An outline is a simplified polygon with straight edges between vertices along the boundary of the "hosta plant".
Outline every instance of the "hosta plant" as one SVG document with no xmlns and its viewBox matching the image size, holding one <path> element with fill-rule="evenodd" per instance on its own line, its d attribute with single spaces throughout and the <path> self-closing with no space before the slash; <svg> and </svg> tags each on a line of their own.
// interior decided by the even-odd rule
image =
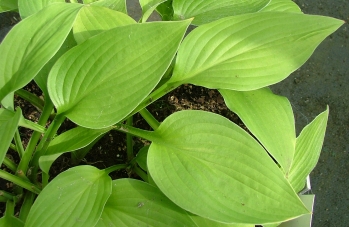
<svg viewBox="0 0 349 227">
<path fill-rule="evenodd" d="M 1 4 L 17 2 L 11 9 L 17 8 L 22 19 L 6 36 L 0 46 L 1 59 L 0 64 L 0 162 L 8 168 L 0 171 L 0 177 L 16 184 L 14 191 L 0 191 L 0 201 L 6 203 L 6 212 L 0 220 L 0 226 L 56 226 L 237 226 L 249 227 L 257 225 L 272 226 L 311 213 L 302 202 L 298 193 L 304 188 L 306 178 L 317 163 L 326 128 L 328 109 L 319 115 L 296 136 L 294 118 L 290 102 L 284 97 L 274 95 L 268 87 L 284 79 L 305 62 L 323 39 L 342 25 L 343 21 L 327 17 L 303 14 L 291 0 L 253 0 L 247 1 L 225 0 L 140 0 L 142 15 L 138 22 L 128 16 L 124 0 L 78 1 L 67 2 L 63 0 L 10 1 L 2 0 Z M 176 111 L 160 123 L 147 109 L 149 105 L 184 83 L 218 90 L 223 97 L 227 107 L 238 115 L 250 132 L 248 132 L 223 116 L 199 110 Z M 52 164 L 62 154 L 71 152 L 73 157 L 83 158 L 95 142 L 112 129 L 126 133 L 128 162 L 101 169 L 88 165 L 79 165 L 62 172 L 51 180 L 49 173 Z M 14 94 L 26 98 L 42 112 L 37 122 L 25 119 L 20 108 L 14 105 Z M 132 116 L 139 112 L 153 130 L 142 130 L 132 125 Z M 131 176 L 138 175 L 139 179 L 111 179 L 109 173 L 126 168 Z M 43 100 L 23 89 L 22 88 L 33 80 L 42 91 Z M 29 143 L 24 147 L 18 127 L 25 127 L 33 130 Z M 133 149 L 132 140 L 136 136 L 151 143 L 138 150 Z M 58 135 L 58 130 L 66 118 L 77 126 Z M 16 164 L 6 155 L 11 150 L 17 151 L 20 161 Z M 147 22 L 152 11 L 157 11 L 163 21 Z"/>
</svg>

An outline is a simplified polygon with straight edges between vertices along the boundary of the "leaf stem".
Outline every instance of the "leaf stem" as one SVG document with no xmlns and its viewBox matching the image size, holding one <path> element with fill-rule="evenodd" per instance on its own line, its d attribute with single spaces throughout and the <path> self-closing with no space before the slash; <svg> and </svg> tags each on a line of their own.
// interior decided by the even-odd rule
<svg viewBox="0 0 349 227">
<path fill-rule="evenodd" d="M 15 204 L 13 200 L 8 200 L 6 203 L 6 208 L 4 216 L 14 216 L 14 212 Z"/>
<path fill-rule="evenodd" d="M 147 140 L 152 141 L 157 140 L 158 137 L 154 135 L 154 132 L 152 131 L 148 131 L 137 128 L 124 124 L 118 124 L 120 123 L 116 124 L 114 130 L 115 130 L 129 134 L 131 134 L 135 136 L 143 138 Z"/>
<path fill-rule="evenodd" d="M 22 142 L 18 128 L 15 133 L 14 140 L 15 141 L 16 149 L 20 157 L 23 157 L 24 153 L 24 150 Z"/>
<path fill-rule="evenodd" d="M 37 144 L 41 136 L 41 133 L 34 131 L 27 146 L 24 154 L 18 166 L 17 171 L 18 172 L 26 173 L 28 169 L 29 163 L 32 157 L 35 150 Z M 50 100 L 46 100 L 44 108 L 42 114 L 39 119 L 38 124 L 42 126 L 45 126 L 47 122 L 54 107 L 52 102 Z"/>
<path fill-rule="evenodd" d="M 130 161 L 134 158 L 133 149 L 133 138 L 132 134 L 126 134 L 127 153 L 127 157 L 128 161 Z M 133 124 L 133 116 L 130 116 L 127 120 L 126 124 L 129 126 L 132 126 Z"/>
<path fill-rule="evenodd" d="M 136 164 L 133 168 L 134 171 L 137 175 L 143 179 L 143 181 L 148 182 L 148 175 L 141 169 L 140 169 Z"/>
<path fill-rule="evenodd" d="M 119 165 L 114 165 L 105 169 L 104 171 L 108 174 L 110 174 L 112 172 L 117 171 L 121 169 L 125 169 L 129 166 L 126 164 L 117 164 Z"/>
<path fill-rule="evenodd" d="M 42 172 L 42 188 L 46 187 L 47 183 L 48 185 L 49 178 L 49 174 L 44 172 Z"/>
<path fill-rule="evenodd" d="M 39 167 L 39 158 L 45 154 L 50 143 L 53 139 L 57 131 L 65 119 L 65 115 L 56 115 L 56 116 L 52 122 L 44 136 L 40 142 L 31 162 L 32 171 L 30 179 L 34 182 L 38 182 L 36 177 Z"/>
<path fill-rule="evenodd" d="M 38 124 L 26 119 L 22 118 L 21 118 L 19 122 L 19 126 L 27 128 L 40 133 L 45 133 L 46 129 L 46 128 Z"/>
<path fill-rule="evenodd" d="M 182 84 L 167 82 L 161 86 L 150 94 L 149 94 L 147 98 L 143 100 L 143 102 L 134 109 L 128 116 L 131 116 L 143 109 L 163 96 L 168 93 L 180 86 Z"/>
<path fill-rule="evenodd" d="M 45 155 L 47 148 L 54 137 L 57 131 L 61 125 L 64 121 L 65 120 L 65 116 L 63 115 L 56 115 L 56 116 L 52 122 L 44 136 L 40 142 L 35 153 L 32 161 L 32 165 L 37 166 L 39 158 L 43 155 Z"/>
<path fill-rule="evenodd" d="M 143 109 L 138 112 L 141 114 L 141 115 L 151 127 L 155 130 L 160 126 L 160 124 L 157 120 L 147 109 L 148 108 L 143 108 Z"/>
<path fill-rule="evenodd" d="M 15 94 L 27 101 L 34 105 L 35 106 L 40 110 L 42 111 L 44 107 L 44 101 L 35 95 L 30 92 L 27 91 L 23 89 L 18 89 L 20 90 L 15 91 Z"/>
<path fill-rule="evenodd" d="M 34 200 L 36 196 L 35 194 L 29 191 L 28 190 L 25 194 L 23 203 L 20 210 L 19 219 L 20 219 L 24 222 L 26 221 L 27 217 L 32 206 L 34 202 Z"/>
<path fill-rule="evenodd" d="M 5 201 L 3 200 L 4 198 L 6 202 L 8 200 L 14 200 L 15 195 L 12 194 L 8 192 L 1 190 L 0 191 L 0 195 L 1 199 L 0 200 L 3 201 Z"/>
<path fill-rule="evenodd" d="M 11 143 L 9 148 L 17 152 L 17 150 L 16 145 L 15 145 Z"/>
<path fill-rule="evenodd" d="M 11 182 L 36 194 L 39 194 L 41 190 L 35 185 L 28 181 L 24 180 L 21 178 L 17 176 L 11 174 L 5 171 L 0 169 L 0 177 Z"/>
<path fill-rule="evenodd" d="M 11 160 L 7 157 L 5 157 L 2 164 L 3 164 L 12 171 L 15 172 L 16 172 L 17 168 L 17 165 Z"/>
</svg>

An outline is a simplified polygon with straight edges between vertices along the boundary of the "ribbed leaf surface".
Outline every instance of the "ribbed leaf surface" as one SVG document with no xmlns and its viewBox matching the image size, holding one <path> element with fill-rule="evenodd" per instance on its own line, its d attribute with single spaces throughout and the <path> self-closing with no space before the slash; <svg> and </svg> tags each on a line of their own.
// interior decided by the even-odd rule
<svg viewBox="0 0 349 227">
<path fill-rule="evenodd" d="M 289 180 L 294 189 L 298 192 L 304 188 L 306 180 L 306 178 L 314 168 L 318 161 L 323 143 L 328 119 L 329 109 L 320 114 L 308 125 L 302 130 L 301 134 L 297 137 L 296 144 L 296 149 L 294 159 L 289 176 Z"/>
<path fill-rule="evenodd" d="M 23 19 L 31 15 L 36 13 L 42 9 L 50 4 L 59 2 L 64 4 L 65 0 L 37 0 L 33 1 L 23 0 L 18 0 L 19 12 L 21 16 L 22 20 Z"/>
<path fill-rule="evenodd" d="M 308 15 L 297 13 L 273 12 L 262 12 L 258 13 L 229 17 L 199 27 L 189 34 L 179 49 L 176 63 L 171 81 L 178 84 L 189 83 L 210 88 L 215 88 L 245 91 L 258 89 L 281 81 L 305 62 L 323 39 L 342 25 L 343 21 L 327 17 Z"/>
<path fill-rule="evenodd" d="M 174 18 L 176 20 L 180 20 L 194 17 L 193 24 L 200 25 L 214 21 L 228 16 L 232 16 L 241 14 L 257 12 L 267 5 L 270 0 L 213 0 L 194 0 L 190 1 L 184 0 L 173 0 Z"/>
<path fill-rule="evenodd" d="M 112 179 L 103 171 L 91 166 L 79 166 L 70 169 L 60 174 L 46 186 L 36 199 L 30 211 L 24 227 L 36 227 L 40 226 L 51 227 L 93 227 L 98 221 L 102 213 L 104 207 L 112 191 Z"/>
<path fill-rule="evenodd" d="M 112 193 L 103 211 L 101 218 L 96 226 L 101 227 L 113 227 L 146 226 L 171 226 L 175 227 L 180 226 L 195 226 L 194 224 L 186 212 L 177 206 L 164 196 L 159 189 L 147 183 L 131 179 L 122 179 L 113 181 L 113 188 Z"/>
<path fill-rule="evenodd" d="M 160 190 L 177 205 L 190 212 L 209 219 L 224 223 L 251 224 L 280 222 L 304 214 L 308 212 L 277 165 L 273 161 L 265 150 L 245 131 L 227 119 L 218 115 L 201 111 L 182 111 L 173 114 L 165 120 L 155 132 L 159 138 L 152 143 L 149 149 L 147 164 L 149 173 Z"/>
<path fill-rule="evenodd" d="M 114 10 L 127 14 L 126 0 L 98 0 L 100 1 L 96 1 L 92 3 L 91 4 L 91 5 L 98 6 L 106 7 L 110 9 Z"/>
<path fill-rule="evenodd" d="M 190 21 L 177 22 L 159 22 L 129 25 L 115 28 L 92 37 L 69 51 L 59 59 L 52 69 L 48 81 L 48 85 L 50 96 L 59 113 L 62 113 L 79 125 L 89 128 L 103 128 L 113 125 L 127 116 L 155 87 L 170 64 L 176 52 L 182 38 Z"/>
<path fill-rule="evenodd" d="M 280 96 L 274 95 L 269 88 L 263 88 L 258 90 L 242 92 L 229 90 L 220 90 L 220 92 L 224 98 L 225 102 L 229 109 L 230 109 L 237 114 L 251 132 L 274 158 L 280 165 L 283 169 L 286 176 L 288 174 L 292 163 L 295 150 L 296 139 L 295 124 L 292 108 L 287 98 Z"/>
<path fill-rule="evenodd" d="M 271 1 L 267 6 L 263 8 L 260 12 L 275 11 L 285 12 L 302 13 L 301 10 L 296 3 L 291 0 L 271 0 Z"/>
<path fill-rule="evenodd" d="M 34 15 L 25 19 L 15 26 L 8 34 L 0 45 L 0 52 L 5 58 L 1 59 L 0 64 L 0 100 L 12 92 L 24 86 L 31 81 L 42 68 L 55 54 L 59 49 L 71 30 L 73 23 L 78 12 L 82 5 L 76 4 L 57 3 L 51 5 Z"/>
<path fill-rule="evenodd" d="M 79 13 L 74 24 L 73 29 L 75 38 L 78 44 L 81 43 L 87 39 L 104 31 L 117 27 L 136 23 L 132 18 L 127 15 L 120 12 L 103 7 L 90 5 L 90 7 L 84 7 Z M 103 15 L 103 17 L 100 16 Z"/>
</svg>

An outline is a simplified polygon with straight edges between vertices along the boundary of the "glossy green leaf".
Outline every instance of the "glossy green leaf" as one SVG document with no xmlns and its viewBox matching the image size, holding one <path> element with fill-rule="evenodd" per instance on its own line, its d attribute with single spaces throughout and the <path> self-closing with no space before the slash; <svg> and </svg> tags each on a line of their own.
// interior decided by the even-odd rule
<svg viewBox="0 0 349 227">
<path fill-rule="evenodd" d="M 284 171 L 285 175 L 288 175 L 293 159 L 294 155 L 296 140 L 295 123 L 292 108 L 287 98 L 273 94 L 269 88 L 263 88 L 258 90 L 244 92 L 229 90 L 220 90 L 225 102 L 229 109 L 236 113 L 251 132 L 259 141 L 280 165 Z"/>
<path fill-rule="evenodd" d="M 81 9 L 77 17 L 73 27 L 74 35 L 77 42 L 79 44 L 83 42 L 89 38 L 102 32 L 119 26 L 122 26 L 136 23 L 132 18 L 127 15 L 120 12 L 103 7 L 90 5 L 90 7 L 85 7 Z"/>
<path fill-rule="evenodd" d="M 12 92 L 24 86 L 31 81 L 42 68 L 55 54 L 59 49 L 69 33 L 73 23 L 81 5 L 75 4 L 56 3 L 47 7 L 34 15 L 23 20 L 15 26 L 8 34 L 0 45 L 0 53 L 7 57 L 0 60 L 0 100 Z"/>
<path fill-rule="evenodd" d="M 59 59 L 52 69 L 49 76 L 48 85 L 50 96 L 57 109 L 59 114 L 63 114 L 78 125 L 89 128 L 103 128 L 113 125 L 127 116 L 153 89 L 160 80 L 173 59 L 182 38 L 190 21 L 177 22 L 159 22 L 129 25 L 115 28 L 92 37 L 69 51 Z"/>
<path fill-rule="evenodd" d="M 50 71 L 52 67 L 55 63 L 62 55 L 73 47 L 77 45 L 72 32 L 71 31 L 60 48 L 57 52 L 45 65 L 36 76 L 34 79 L 36 83 L 40 88 L 43 92 L 45 99 L 49 97 L 48 91 L 47 88 L 47 79 Z"/>
<path fill-rule="evenodd" d="M 329 111 L 328 109 L 317 116 L 310 124 L 305 127 L 297 138 L 296 143 L 296 149 L 293 162 L 289 176 L 289 180 L 294 189 L 298 192 L 304 188 L 307 177 L 317 164 L 321 151 L 322 146 L 324 139 L 327 123 Z"/>
<path fill-rule="evenodd" d="M 50 168 L 52 164 L 58 157 L 64 153 L 77 150 L 81 148 L 85 147 L 94 141 L 95 139 L 111 130 L 111 127 L 102 129 L 89 129 L 77 126 L 79 127 L 74 128 L 63 133 L 58 136 L 52 141 L 47 149 L 46 154 L 40 157 L 39 162 L 40 167 L 44 172 L 48 173 Z"/>
<path fill-rule="evenodd" d="M 9 11 L 13 11 L 18 9 L 18 0 L 0 0 L 0 13 Z"/>
<path fill-rule="evenodd" d="M 64 0 L 37 0 L 33 1 L 23 0 L 18 0 L 18 2 L 19 12 L 22 19 L 23 19 L 31 15 L 36 13 L 41 10 L 45 7 L 53 3 L 63 3 L 66 1 Z"/>
<path fill-rule="evenodd" d="M 170 81 L 178 84 L 189 83 L 210 88 L 246 91 L 253 90 L 279 82 L 304 63 L 310 56 L 318 44 L 328 35 L 342 25 L 343 21 L 327 17 L 281 12 L 260 12 L 262 13 L 249 14 L 225 18 L 199 27 L 189 34 L 179 49 L 173 76 Z"/>
<path fill-rule="evenodd" d="M 5 157 L 12 140 L 16 131 L 18 127 L 18 124 L 22 115 L 22 113 L 20 109 L 19 109 L 15 112 L 10 111 L 2 108 L 0 108 L 0 136 L 1 140 L 0 145 L 0 164 L 2 163 Z"/>
<path fill-rule="evenodd" d="M 158 6 L 162 3 L 168 0 L 139 0 L 140 6 L 141 4 L 142 12 L 142 16 L 141 20 L 142 22 L 146 22 L 149 17 L 157 7 Z"/>
<path fill-rule="evenodd" d="M 114 10 L 127 14 L 126 0 L 99 0 L 101 1 L 97 1 L 90 4 L 92 5 L 106 7 L 110 9 Z"/>
<path fill-rule="evenodd" d="M 40 226 L 51 227 L 89 227 L 93 227 L 98 221 L 102 213 L 104 207 L 112 191 L 112 179 L 102 170 L 100 170 L 92 166 L 79 166 L 70 169 L 60 174 L 56 177 L 44 188 L 35 201 L 30 211 L 26 222 L 25 227 L 36 227 Z"/>
<path fill-rule="evenodd" d="M 96 227 L 113 227 L 146 226 L 171 226 L 175 227 L 180 226 L 195 226 L 187 213 L 176 205 L 163 195 L 159 189 L 147 183 L 132 179 L 122 179 L 113 181 L 113 188 L 112 193 L 105 206 L 101 217 Z"/>
<path fill-rule="evenodd" d="M 159 138 L 154 140 L 149 149 L 147 162 L 148 170 L 156 184 L 164 194 L 180 207 L 194 214 L 216 221 L 226 223 L 247 224 L 270 223 L 283 221 L 299 216 L 308 212 L 284 176 L 282 172 L 259 143 L 245 131 L 224 117 L 212 113 L 201 111 L 181 111 L 173 114 L 166 119 L 154 133 Z"/>
<path fill-rule="evenodd" d="M 1 218 L 0 219 L 0 226 L 5 227 L 23 227 L 24 225 L 24 223 L 19 219 L 13 216 L 7 216 L 9 215 L 5 216 Z"/>
<path fill-rule="evenodd" d="M 219 0 L 221 1 L 213 0 L 194 0 L 190 1 L 184 0 L 173 0 L 174 20 L 181 20 L 194 17 L 193 24 L 200 25 L 214 21 L 225 17 L 243 14 L 257 12 L 268 4 L 270 0 L 248 0 L 250 1 L 242 0 Z"/>
<path fill-rule="evenodd" d="M 263 8 L 260 12 L 275 11 L 285 12 L 302 13 L 301 10 L 296 3 L 291 0 L 271 0 L 271 1 L 267 6 Z"/>
<path fill-rule="evenodd" d="M 144 146 L 144 147 L 140 149 L 137 155 L 137 157 L 136 161 L 139 166 L 145 171 L 147 171 L 147 157 L 149 146 Z"/>
</svg>

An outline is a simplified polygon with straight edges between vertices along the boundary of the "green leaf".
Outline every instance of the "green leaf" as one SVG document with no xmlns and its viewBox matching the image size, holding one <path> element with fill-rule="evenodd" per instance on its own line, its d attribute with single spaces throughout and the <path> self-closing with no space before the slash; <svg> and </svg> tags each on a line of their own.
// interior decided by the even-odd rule
<svg viewBox="0 0 349 227">
<path fill-rule="evenodd" d="M 224 117 L 212 113 L 201 111 L 181 111 L 173 114 L 166 119 L 154 133 L 159 138 L 154 140 L 149 149 L 147 162 L 148 170 L 155 183 L 166 196 L 179 206 L 192 213 L 214 221 L 226 223 L 247 224 L 270 223 L 283 221 L 299 216 L 308 212 L 284 176 L 282 172 L 259 143 L 255 140 L 245 131 Z"/>
<path fill-rule="evenodd" d="M 117 27 L 136 23 L 132 18 L 125 14 L 120 12 L 103 7 L 90 5 L 90 7 L 85 7 L 81 9 L 75 22 L 73 28 L 75 38 L 78 44 L 82 43 L 89 38 L 98 34 L 104 31 Z M 103 17 L 100 16 L 103 15 Z"/>
<path fill-rule="evenodd" d="M 186 212 L 177 206 L 162 194 L 159 189 L 147 183 L 132 179 L 121 179 L 113 181 L 113 186 L 112 193 L 105 206 L 101 218 L 95 227 L 119 227 L 126 226 L 124 227 L 135 226 L 171 226 L 175 227 L 180 226 L 195 226 L 194 224 Z"/>
<path fill-rule="evenodd" d="M 99 0 L 83 0 L 83 3 L 86 4 L 92 3 L 97 1 Z"/>
<path fill-rule="evenodd" d="M 47 81 L 49 73 L 52 67 L 55 63 L 62 55 L 73 47 L 77 45 L 72 32 L 70 32 L 62 45 L 55 55 L 50 59 L 35 77 L 34 79 L 36 83 L 40 88 L 43 91 L 45 99 L 47 100 L 49 96 L 47 88 Z"/>
<path fill-rule="evenodd" d="M 40 226 L 51 227 L 57 227 L 61 226 L 68 227 L 81 227 L 95 226 L 102 213 L 104 207 L 111 193 L 112 187 L 112 179 L 103 171 L 91 166 L 79 166 L 70 169 L 60 174 L 56 177 L 44 188 L 35 201 L 28 215 L 25 227 L 36 227 Z"/>
<path fill-rule="evenodd" d="M 173 0 L 174 20 L 181 20 L 194 17 L 193 24 L 200 25 L 214 21 L 225 17 L 243 14 L 257 12 L 267 5 L 270 0 L 251 0 L 247 1 L 243 0 L 219 0 L 221 1 L 213 0 L 194 0 L 190 1 L 184 0 Z"/>
<path fill-rule="evenodd" d="M 41 69 L 55 54 L 59 49 L 69 33 L 76 16 L 82 5 L 76 4 L 57 3 L 49 6 L 34 15 L 23 20 L 15 26 L 8 34 L 0 45 L 0 53 L 5 57 L 0 62 L 0 100 L 12 92 L 24 86 L 32 80 Z"/>
<path fill-rule="evenodd" d="M 273 94 L 269 88 L 263 88 L 258 90 L 242 92 L 229 90 L 220 90 L 225 102 L 229 109 L 236 113 L 251 132 L 259 141 L 280 165 L 284 171 L 285 175 L 288 175 L 292 163 L 295 150 L 296 139 L 295 124 L 292 108 L 287 98 Z"/>
<path fill-rule="evenodd" d="M 170 81 L 178 84 L 189 83 L 210 88 L 218 89 L 241 90 L 239 91 L 253 90 L 273 84 L 282 80 L 299 67 L 309 58 L 318 44 L 328 35 L 342 25 L 343 21 L 327 17 L 281 12 L 262 12 L 225 18 L 197 28 L 187 36 L 179 50 L 173 76 Z"/>
<path fill-rule="evenodd" d="M 22 113 L 20 109 L 19 109 L 15 112 L 10 111 L 2 108 L 0 108 L 0 136 L 1 140 L 0 147 L 0 164 L 2 164 L 12 140 L 14 136 L 18 126 L 18 124 L 22 115 Z"/>
<path fill-rule="evenodd" d="M 9 11 L 13 11 L 18 9 L 18 0 L 0 0 L 0 13 Z"/>
<path fill-rule="evenodd" d="M 126 0 L 101 0 L 96 2 L 91 3 L 91 5 L 98 6 L 107 7 L 107 8 L 121 12 L 125 14 L 127 14 Z"/>
<path fill-rule="evenodd" d="M 153 227 L 164 226 L 174 227 L 181 226 L 204 227 L 255 227 L 248 225 L 231 225 L 214 222 L 188 213 L 173 203 L 157 188 L 147 183 L 132 179 L 120 179 L 113 181 L 113 188 L 112 193 L 108 200 L 101 217 L 96 227 L 114 227 L 145 226 L 155 226 Z"/>
<path fill-rule="evenodd" d="M 168 1 L 166 0 L 139 0 L 140 6 L 141 4 L 142 12 L 142 16 L 141 21 L 142 23 L 147 21 L 147 20 L 152 13 L 157 7 L 158 6 L 162 3 Z"/>
<path fill-rule="evenodd" d="M 137 155 L 136 160 L 137 164 L 145 171 L 147 171 L 147 157 L 149 146 L 144 146 L 144 147 L 140 149 Z"/>
<path fill-rule="evenodd" d="M 267 6 L 263 8 L 260 12 L 274 11 L 285 12 L 302 13 L 301 10 L 296 3 L 291 0 L 271 0 L 271 1 Z"/>
<path fill-rule="evenodd" d="M 255 227 L 255 225 L 236 224 L 228 224 L 216 222 L 213 221 L 199 216 L 190 214 L 190 217 L 196 225 L 198 227 Z"/>
<path fill-rule="evenodd" d="M 304 215 L 298 218 L 282 223 L 279 227 L 311 227 L 312 225 L 312 213 L 310 214 Z M 313 211 L 313 208 L 315 196 L 310 194 L 311 195 L 300 195 L 300 198 L 309 210 Z M 275 227 L 270 225 L 271 226 L 266 226 L 263 227 Z"/>
<path fill-rule="evenodd" d="M 280 223 L 275 223 L 277 224 L 268 224 L 262 226 L 264 227 L 276 227 L 280 225 Z"/>
<path fill-rule="evenodd" d="M 163 21 L 168 21 L 172 19 L 173 15 L 173 11 L 172 0 L 168 0 L 157 6 L 156 10 L 162 18 Z"/>
<path fill-rule="evenodd" d="M 69 51 L 59 59 L 52 69 L 49 76 L 48 85 L 50 96 L 57 109 L 59 114 L 63 114 L 78 125 L 89 128 L 105 128 L 118 122 L 132 112 L 153 89 L 160 80 L 173 59 L 182 38 L 190 21 L 178 22 L 159 22 L 129 25 L 115 28 L 92 37 Z"/>
<path fill-rule="evenodd" d="M 12 216 L 6 215 L 8 216 L 2 216 L 4 217 L 0 218 L 0 226 L 7 227 L 23 227 L 24 225 L 24 223 L 19 219 L 13 216 Z"/>
<path fill-rule="evenodd" d="M 102 129 L 87 129 L 79 126 L 75 128 L 65 132 L 56 137 L 50 144 L 47 150 L 45 155 L 40 157 L 39 162 L 40 168 L 46 173 L 48 173 L 50 168 L 52 164 L 58 157 L 64 153 L 77 150 L 87 146 L 95 140 L 95 139 L 111 130 L 111 127 Z"/>
<path fill-rule="evenodd" d="M 305 127 L 297 138 L 296 143 L 296 149 L 293 162 L 291 168 L 289 176 L 289 180 L 291 184 L 297 192 L 301 191 L 305 187 L 306 178 L 314 168 L 318 161 L 321 151 L 322 146 L 324 139 L 327 123 L 329 111 L 327 107 L 327 110 L 318 115 L 310 124 Z"/>
<path fill-rule="evenodd" d="M 44 8 L 45 7 L 53 3 L 63 3 L 66 1 L 64 0 L 37 0 L 33 1 L 23 0 L 18 0 L 18 2 L 19 12 L 22 19 L 23 19 L 29 16 L 38 12 Z"/>
<path fill-rule="evenodd" d="M 45 133 L 46 132 L 46 128 L 36 123 L 26 119 L 21 115 L 20 120 L 18 124 L 19 126 L 27 128 L 41 133 Z"/>
<path fill-rule="evenodd" d="M 1 103 L 2 107 L 3 107 L 9 110 L 14 110 L 14 92 L 9 93 L 6 97 L 4 97 L 1 101 Z"/>
</svg>

